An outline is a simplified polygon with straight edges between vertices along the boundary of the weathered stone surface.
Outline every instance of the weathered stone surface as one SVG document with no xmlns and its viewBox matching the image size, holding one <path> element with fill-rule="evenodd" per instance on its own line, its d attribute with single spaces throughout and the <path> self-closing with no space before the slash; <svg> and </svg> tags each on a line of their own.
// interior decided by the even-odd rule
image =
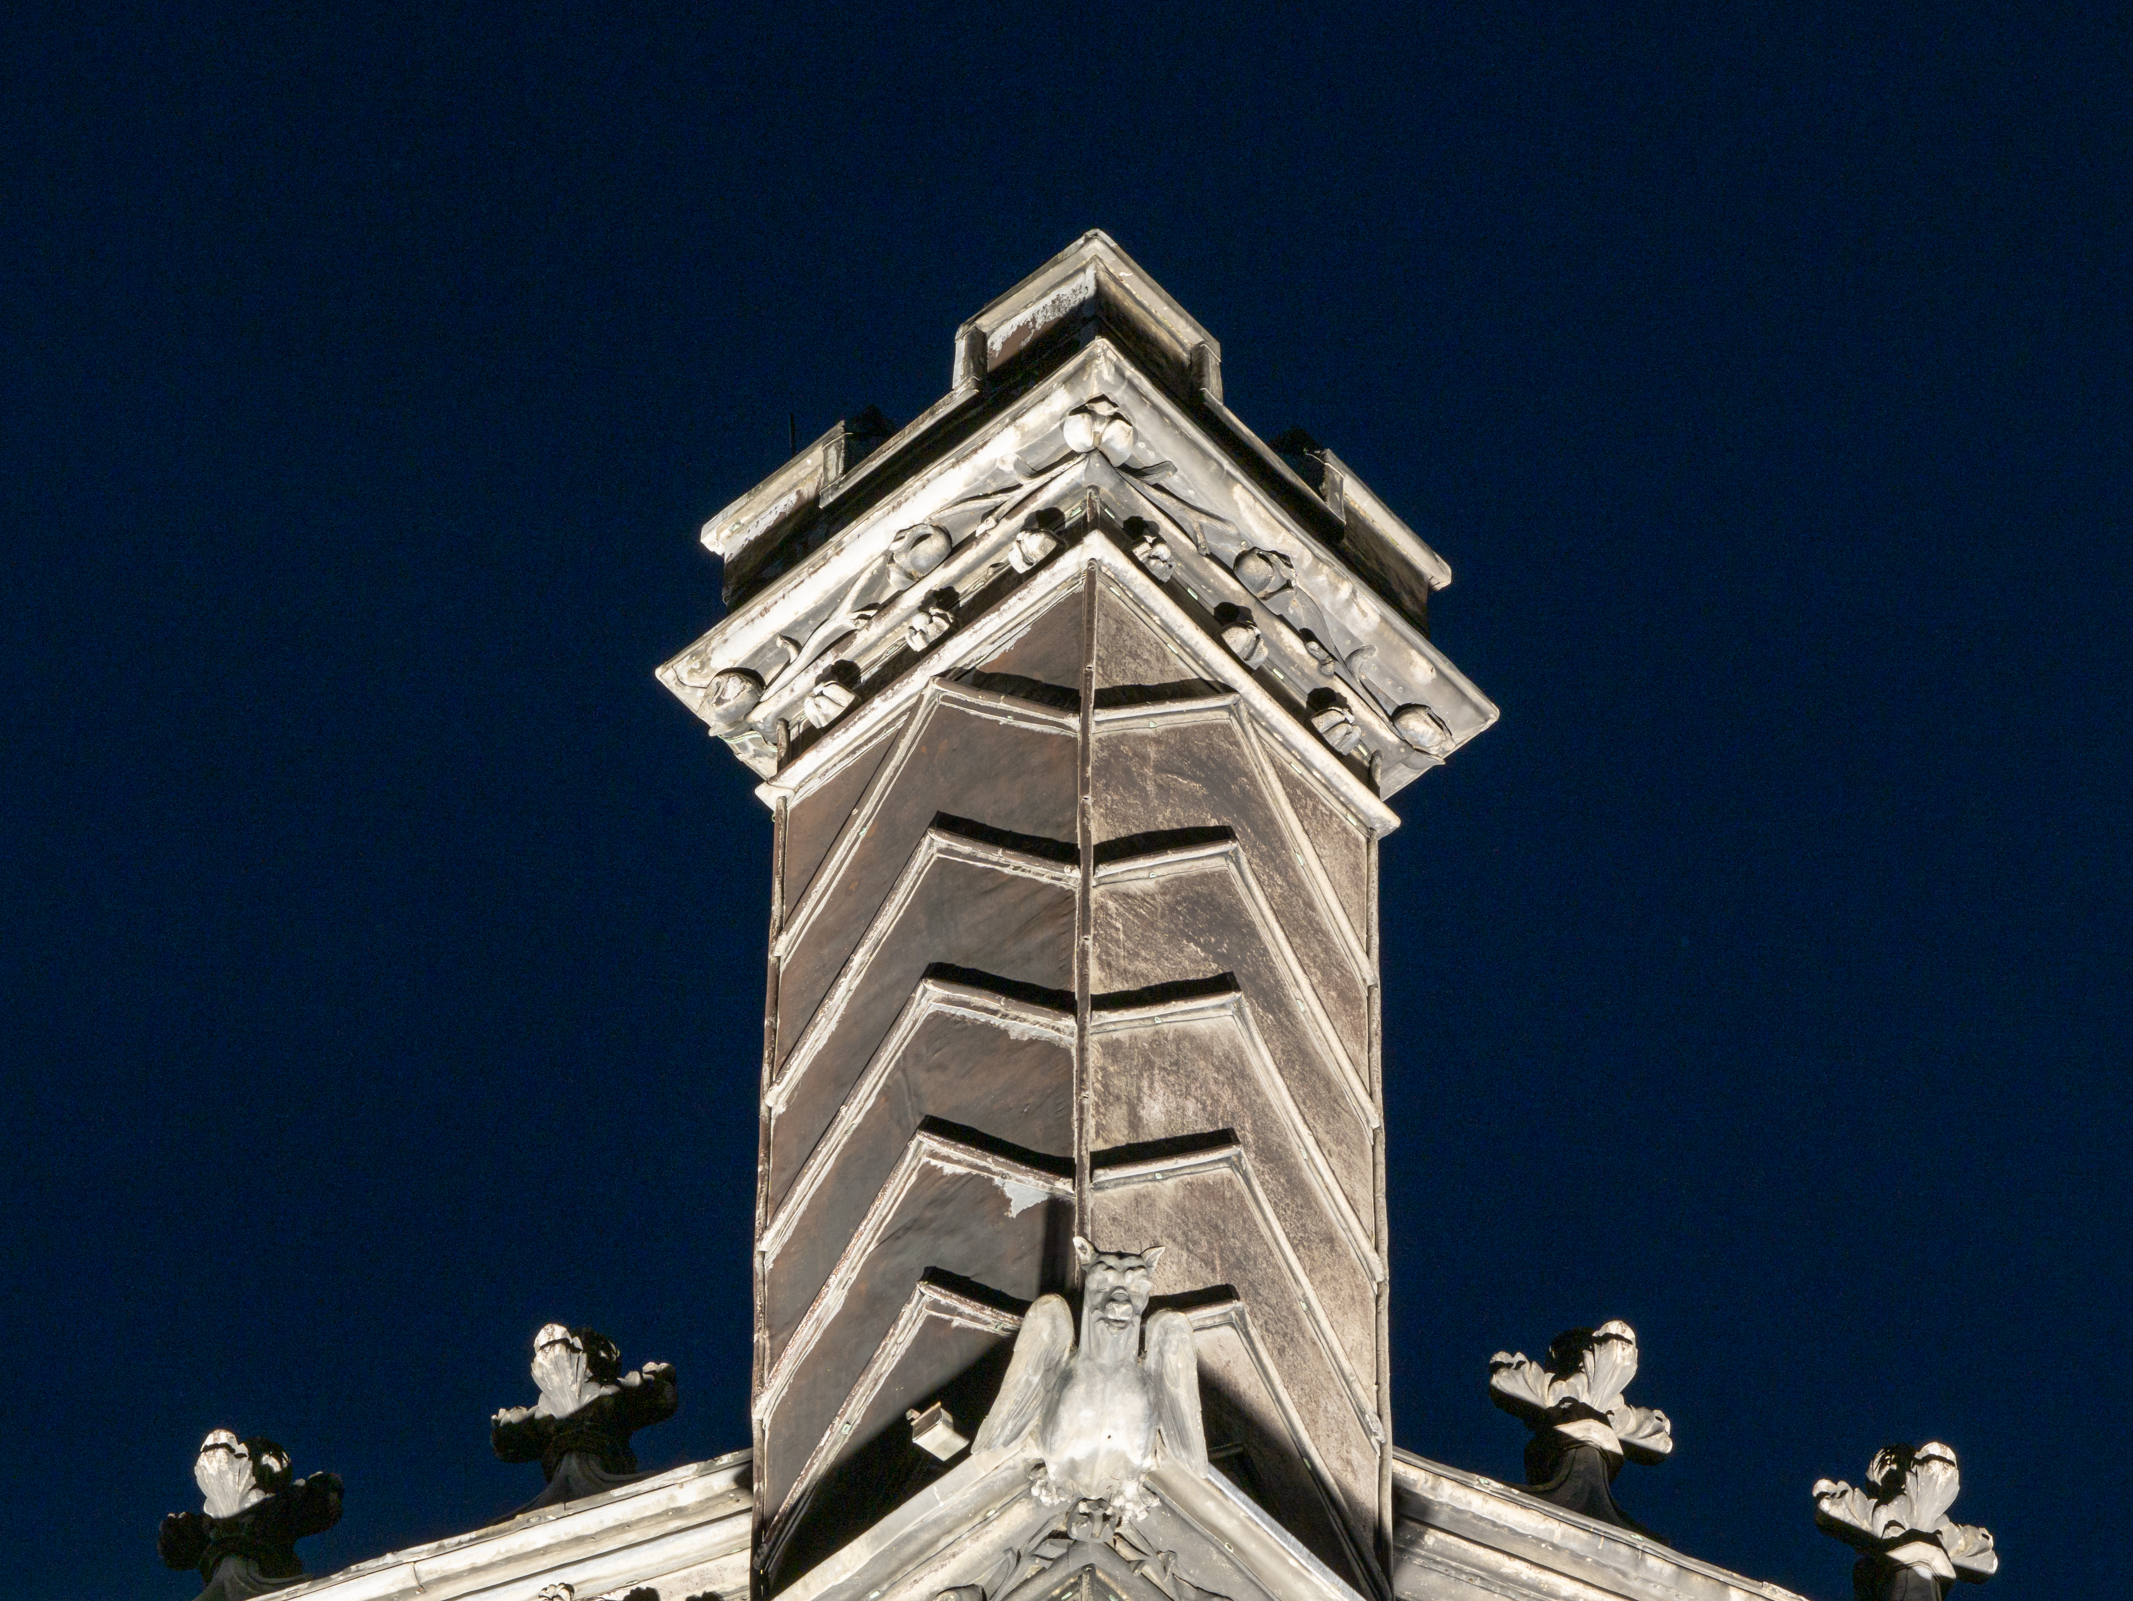
<svg viewBox="0 0 2133 1601">
<path fill-rule="evenodd" d="M 1093 912 L 1097 932 L 1094 983 L 1106 995 L 1124 995 L 1179 981 L 1229 975 L 1252 1005 L 1255 1021 L 1309 1134 L 1327 1154 L 1332 1171 L 1357 1215 L 1375 1217 L 1374 1127 L 1380 1118 L 1363 1063 L 1346 1051 L 1322 1003 L 1280 940 L 1279 926 L 1235 841 L 1214 840 L 1155 850 L 1102 865 L 1095 874 Z"/>
<path fill-rule="evenodd" d="M 1227 1288 L 1250 1309 L 1254 1329 L 1324 1467 L 1358 1549 L 1369 1550 L 1377 1525 L 1379 1453 L 1384 1439 L 1374 1371 L 1355 1372 L 1316 1296 L 1314 1283 L 1286 1242 L 1249 1161 L 1233 1141 L 1097 1167 L 1092 1176 L 1090 1220 L 1110 1237 L 1175 1239 L 1182 1282 Z"/>
<path fill-rule="evenodd" d="M 921 983 L 859 1083 L 766 1224 L 761 1243 L 769 1356 L 775 1363 L 792 1328 L 819 1292 L 878 1192 L 923 1124 L 983 1132 L 1071 1170 L 1073 1145 L 1073 1014 L 963 982 L 930 977 Z"/>
<path fill-rule="evenodd" d="M 958 332 L 955 391 L 905 429 L 872 415 L 833 431 L 707 525 L 704 541 L 728 562 L 731 614 L 661 675 L 763 778 L 780 830 L 758 1199 L 756 1453 L 760 1576 L 771 1592 L 853 1567 L 897 1496 L 921 1502 L 962 1474 L 899 1425 L 916 1408 L 983 1416 L 1025 1307 L 1073 1287 L 1072 1234 L 1127 1248 L 1161 1238 L 1180 1303 L 1159 1321 L 1207 1367 L 1221 1469 L 1352 1585 L 1382 1593 L 1389 1523 L 1374 895 L 1374 842 L 1398 822 L 1382 801 L 1497 715 L 1416 626 L 1450 570 L 1315 443 L 1261 444 L 1222 405 L 1215 343 L 1105 237 L 1091 234 Z M 1136 1553 L 1064 1525 L 1029 1537 L 1110 1554 L 1170 1601 L 1222 1584 L 1171 1565 L 1162 1545 Z M 1425 749 L 1401 730 L 1431 716 Z M 984 1601 L 1005 1583 L 971 1575 Z"/>
<path fill-rule="evenodd" d="M 1392 1582 L 1397 1601 L 1499 1601 L 1502 1597 L 1638 1601 L 1801 1601 L 1794 1593 L 1772 1584 L 1751 1580 L 1675 1550 L 1643 1534 L 1541 1501 L 1530 1492 L 1395 1450 L 1392 1468 L 1396 1519 Z"/>
<path fill-rule="evenodd" d="M 206 1436 L 195 1459 L 194 1477 L 203 1498 L 203 1511 L 173 1513 L 164 1518 L 158 1532 L 158 1553 L 168 1568 L 197 1569 L 206 1585 L 199 1601 L 241 1601 L 298 1584 L 304 1572 L 294 1547 L 298 1540 L 330 1528 L 340 1518 L 343 1487 L 338 1475 L 323 1472 L 296 1479 L 287 1452 L 264 1435 L 241 1440 L 231 1431 L 218 1429 Z"/>
<path fill-rule="evenodd" d="M 771 1163 L 768 1203 L 777 1205 L 927 971 L 942 967 L 1056 993 L 1071 987 L 1075 874 L 1058 863 L 943 830 L 931 830 L 907 865 L 906 883 L 882 910 L 824 1005 L 810 1015 L 773 1088 L 768 1155 Z"/>
<path fill-rule="evenodd" d="M 532 1511 L 633 1482 L 640 1475 L 630 1441 L 636 1430 L 671 1418 L 678 1406 L 675 1370 L 669 1362 L 648 1362 L 634 1372 L 622 1373 L 616 1343 L 596 1330 L 551 1323 L 536 1332 L 530 1371 L 540 1393 L 536 1404 L 502 1409 L 492 1419 L 492 1448 L 503 1461 L 541 1463 L 545 1483 L 541 1493 L 519 1510 Z"/>
<path fill-rule="evenodd" d="M 1614 1319 L 1593 1328 L 1574 1328 L 1557 1335 L 1540 1362 L 1518 1353 L 1499 1352 L 1491 1359 L 1490 1398 L 1534 1431 L 1525 1454 L 1529 1488 L 1541 1498 L 1602 1521 L 1642 1530 L 1614 1501 L 1610 1486 L 1625 1458 L 1649 1464 L 1664 1460 L 1672 1449 L 1671 1426 L 1664 1412 L 1628 1404 L 1623 1393 L 1638 1371 L 1638 1349 L 1633 1329 Z"/>
<path fill-rule="evenodd" d="M 823 861 L 849 823 L 853 813 L 884 760 L 897 743 L 902 727 L 898 723 L 858 747 L 849 759 L 789 802 L 782 837 L 782 904 L 798 905 Z"/>
<path fill-rule="evenodd" d="M 924 710 L 887 761 L 893 770 L 876 774 L 882 793 L 860 804 L 808 892 L 788 908 L 783 942 L 791 953 L 780 969 L 780 1037 L 795 1038 L 873 923 L 927 833 L 942 818 L 967 819 L 1001 835 L 1063 844 L 1070 854 L 1074 828 L 1075 741 L 1073 720 L 1003 706 L 992 696 L 976 701 L 969 691 L 952 690 Z"/>
<path fill-rule="evenodd" d="M 1257 1031 L 1250 1003 L 1236 991 L 1226 990 L 1092 1014 L 1089 1040 L 1093 1142 L 1098 1150 L 1163 1145 L 1218 1129 L 1232 1132 L 1263 1186 L 1272 1220 L 1299 1264 L 1307 1264 L 1311 1283 L 1348 1363 L 1359 1373 L 1371 1373 L 1377 1352 L 1375 1320 L 1381 1270 L 1373 1247 L 1371 1219 L 1356 1212 L 1312 1137 Z"/>
<path fill-rule="evenodd" d="M 1961 1488 L 1955 1451 L 1938 1441 L 1916 1446 L 1900 1444 L 1884 1448 L 1870 1462 L 1863 1491 L 1840 1481 L 1819 1480 L 1813 1488 L 1816 1522 L 1825 1531 L 1862 1553 L 1854 1572 L 1855 1593 L 1864 1601 L 1939 1601 L 1958 1579 L 1980 1584 L 1998 1572 L 1998 1557 L 1991 1534 L 1983 1528 L 1956 1523 L 1945 1515 Z"/>
</svg>

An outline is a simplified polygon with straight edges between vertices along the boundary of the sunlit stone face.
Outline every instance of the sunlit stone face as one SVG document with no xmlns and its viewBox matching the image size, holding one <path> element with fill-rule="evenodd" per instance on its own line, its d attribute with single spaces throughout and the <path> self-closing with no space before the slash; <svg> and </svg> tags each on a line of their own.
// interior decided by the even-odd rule
<svg viewBox="0 0 2133 1601">
<path fill-rule="evenodd" d="M 576 1409 L 586 1388 L 587 1367 L 584 1349 L 566 1327 L 550 1323 L 536 1337 L 531 1373 L 549 1410 L 559 1416 Z"/>
<path fill-rule="evenodd" d="M 230 1430 L 214 1430 L 203 1441 L 195 1468 L 196 1483 L 201 1491 L 207 1516 L 226 1519 L 265 1498 L 255 1482 L 252 1463 L 245 1448 Z"/>
<path fill-rule="evenodd" d="M 1121 1328 L 1137 1322 L 1144 1311 L 1151 1293 L 1153 1263 L 1146 1256 L 1102 1252 L 1086 1273 L 1084 1288 L 1085 1303 L 1093 1309 L 1097 1318 L 1108 1325 Z"/>
</svg>

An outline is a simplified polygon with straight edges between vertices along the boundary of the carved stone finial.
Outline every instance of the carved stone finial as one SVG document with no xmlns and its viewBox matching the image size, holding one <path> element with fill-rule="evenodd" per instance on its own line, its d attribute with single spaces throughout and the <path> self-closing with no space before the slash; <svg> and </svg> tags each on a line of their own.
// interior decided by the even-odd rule
<svg viewBox="0 0 2133 1601">
<path fill-rule="evenodd" d="M 1364 742 L 1364 731 L 1356 720 L 1347 701 L 1334 690 L 1321 689 L 1312 693 L 1308 703 L 1311 723 L 1332 749 L 1345 756 L 1352 753 Z"/>
<path fill-rule="evenodd" d="M 1007 554 L 1009 565 L 1018 573 L 1031 572 L 1059 547 L 1064 518 L 1054 509 L 1047 508 L 1029 515 Z"/>
<path fill-rule="evenodd" d="M 343 1487 L 339 1476 L 326 1472 L 293 1479 L 288 1453 L 264 1436 L 240 1440 L 232 1431 L 217 1429 L 204 1438 L 193 1473 L 203 1498 L 204 1512 L 172 1513 L 163 1520 L 158 1534 L 158 1555 L 172 1569 L 197 1568 L 206 1584 L 199 1601 L 237 1601 L 300 1582 L 304 1571 L 294 1549 L 296 1540 L 332 1527 L 341 1514 Z"/>
<path fill-rule="evenodd" d="M 1429 755 L 1441 757 L 1449 753 L 1454 743 L 1442 719 L 1426 706 L 1408 705 L 1397 710 L 1391 718 L 1395 728 L 1409 745 Z"/>
<path fill-rule="evenodd" d="M 534 1406 L 501 1409 L 492 1418 L 492 1449 L 504 1462 L 540 1461 L 547 1482 L 543 1492 L 518 1512 L 568 1501 L 641 1478 L 629 1441 L 634 1430 L 671 1418 L 678 1405 L 674 1366 L 651 1361 L 635 1372 L 621 1374 L 616 1343 L 594 1330 L 550 1323 L 535 1335 L 531 1374 L 541 1394 Z"/>
<path fill-rule="evenodd" d="M 973 1454 L 1021 1449 L 1029 1453 L 1037 1500 L 1049 1504 L 1103 1502 L 1124 1519 L 1136 1519 L 1153 1504 L 1141 1482 L 1159 1455 L 1205 1474 L 1207 1457 L 1199 1399 L 1196 1350 L 1191 1325 L 1180 1312 L 1165 1310 L 1147 1318 L 1143 1351 L 1143 1318 L 1162 1247 L 1137 1253 L 1099 1252 L 1077 1235 L 1073 1247 L 1084 1274 L 1079 1346 L 1065 1298 L 1055 1294 L 1040 1297 L 1025 1316 L 999 1394 L 976 1435 Z"/>
<path fill-rule="evenodd" d="M 1131 518 L 1125 525 L 1125 533 L 1136 540 L 1130 553 L 1158 583 L 1168 583 L 1175 574 L 1175 565 L 1169 545 L 1159 534 L 1152 523 L 1143 518 Z"/>
<path fill-rule="evenodd" d="M 1878 1452 L 1868 1467 L 1864 1491 L 1839 1481 L 1821 1480 L 1813 1487 L 1816 1523 L 1825 1531 L 1863 1553 L 1853 1572 L 1857 1601 L 1941 1601 L 1956 1579 L 1982 1583 L 1997 1571 L 1998 1561 L 1991 1534 L 1982 1528 L 1954 1523 L 1945 1515 L 1960 1489 L 1955 1451 L 1938 1441 L 1915 1446 L 1894 1444 Z"/>
<path fill-rule="evenodd" d="M 1594 1329 L 1571 1329 L 1557 1336 L 1539 1363 L 1520 1353 L 1497 1353 L 1491 1360 L 1490 1399 L 1534 1430 L 1524 1456 L 1529 1490 L 1543 1499 L 1606 1522 L 1647 1533 L 1614 1502 L 1610 1485 L 1625 1458 L 1653 1464 L 1666 1458 L 1672 1447 L 1670 1423 L 1663 1412 L 1627 1405 L 1622 1396 L 1637 1371 L 1637 1338 L 1628 1324 L 1614 1319 Z"/>
<path fill-rule="evenodd" d="M 952 588 L 944 588 L 929 595 L 924 605 L 912 614 L 906 628 L 906 643 L 914 653 L 923 652 L 944 636 L 953 625 L 958 604 L 957 592 Z"/>
</svg>

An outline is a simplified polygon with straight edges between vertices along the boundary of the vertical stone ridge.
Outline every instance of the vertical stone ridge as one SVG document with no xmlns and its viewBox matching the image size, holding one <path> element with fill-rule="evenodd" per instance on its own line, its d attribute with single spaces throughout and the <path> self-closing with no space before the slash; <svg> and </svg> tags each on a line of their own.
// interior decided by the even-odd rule
<svg viewBox="0 0 2133 1601">
<path fill-rule="evenodd" d="M 1092 987 L 1093 929 L 1093 897 L 1096 841 L 1092 801 L 1094 719 L 1096 691 L 1097 585 L 1090 574 L 1080 586 L 1082 659 L 1079 672 L 1080 716 L 1077 756 L 1077 839 L 1080 861 L 1080 879 L 1076 908 L 1075 989 L 1076 1029 L 1074 1068 L 1076 1089 L 1075 1168 L 1077 1232 L 1087 1233 L 1091 1176 L 1092 1090 L 1088 1057 Z"/>
</svg>

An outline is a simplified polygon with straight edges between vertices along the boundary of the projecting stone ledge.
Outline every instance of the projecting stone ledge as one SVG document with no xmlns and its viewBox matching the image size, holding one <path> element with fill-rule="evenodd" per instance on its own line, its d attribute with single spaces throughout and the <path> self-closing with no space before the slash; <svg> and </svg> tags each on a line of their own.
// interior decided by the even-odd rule
<svg viewBox="0 0 2133 1601">
<path fill-rule="evenodd" d="M 1803 1601 L 1795 1592 L 1742 1576 L 1682 1554 L 1647 1536 L 1549 1504 L 1530 1492 L 1395 1450 L 1393 1469 L 1395 1524 L 1392 1585 L 1398 1601 L 1501 1601 L 1505 1597 L 1561 1598 L 1571 1596 L 1614 1596 L 1626 1601 Z"/>
<path fill-rule="evenodd" d="M 947 1590 L 999 1587 L 1001 1553 L 1015 1548 L 1048 1573 L 1090 1562 L 1097 1592 L 1131 1601 L 1365 1601 L 1221 1475 L 1160 1466 L 1149 1478 L 1154 1508 L 1134 1529 L 1063 1527 L 1060 1539 L 1045 1543 L 1061 1512 L 1038 1501 L 1016 1452 L 965 1463 L 783 1592 L 785 1601 L 931 1601 Z M 749 1452 L 741 1451 L 474 1532 L 395 1552 L 276 1592 L 277 1601 L 450 1601 L 477 1596 L 533 1601 L 547 1585 L 568 1584 L 576 1601 L 602 1601 L 648 1587 L 663 1601 L 739 1601 L 748 1594 L 751 1493 Z M 1563 1510 L 1514 1487 L 1395 1451 L 1392 1591 L 1398 1601 L 1561 1601 L 1565 1596 L 1620 1597 L 1624 1601 L 1803 1601 L 1796 1593 L 1699 1561 L 1629 1531 Z"/>
<path fill-rule="evenodd" d="M 661 1601 L 740 1601 L 747 1596 L 752 1495 L 749 1452 L 743 1451 L 651 1475 L 630 1484 L 513 1518 L 506 1523 L 395 1552 L 276 1592 L 276 1601 L 449 1601 L 478 1596 L 503 1601 L 534 1601 L 548 1586 L 567 1585 L 574 1601 L 603 1601 L 649 1587 Z"/>
<path fill-rule="evenodd" d="M 1204 677 L 1236 690 L 1250 684 L 1306 744 L 1389 796 L 1494 722 L 1498 709 L 1426 639 L 1428 595 L 1450 581 L 1450 569 L 1332 455 L 1295 430 L 1269 447 L 1223 406 L 1216 343 L 1102 233 L 1091 233 L 965 325 L 956 341 L 955 388 L 901 431 L 874 413 L 837 427 L 705 525 L 704 542 L 726 562 L 728 618 L 660 669 L 661 680 L 763 777 L 774 778 L 816 745 L 847 740 L 868 704 L 909 694 L 925 680 L 974 668 L 1000 646 L 1020 590 L 1073 584 L 1100 540 L 1160 596 L 1167 630 L 1189 644 Z"/>
</svg>

